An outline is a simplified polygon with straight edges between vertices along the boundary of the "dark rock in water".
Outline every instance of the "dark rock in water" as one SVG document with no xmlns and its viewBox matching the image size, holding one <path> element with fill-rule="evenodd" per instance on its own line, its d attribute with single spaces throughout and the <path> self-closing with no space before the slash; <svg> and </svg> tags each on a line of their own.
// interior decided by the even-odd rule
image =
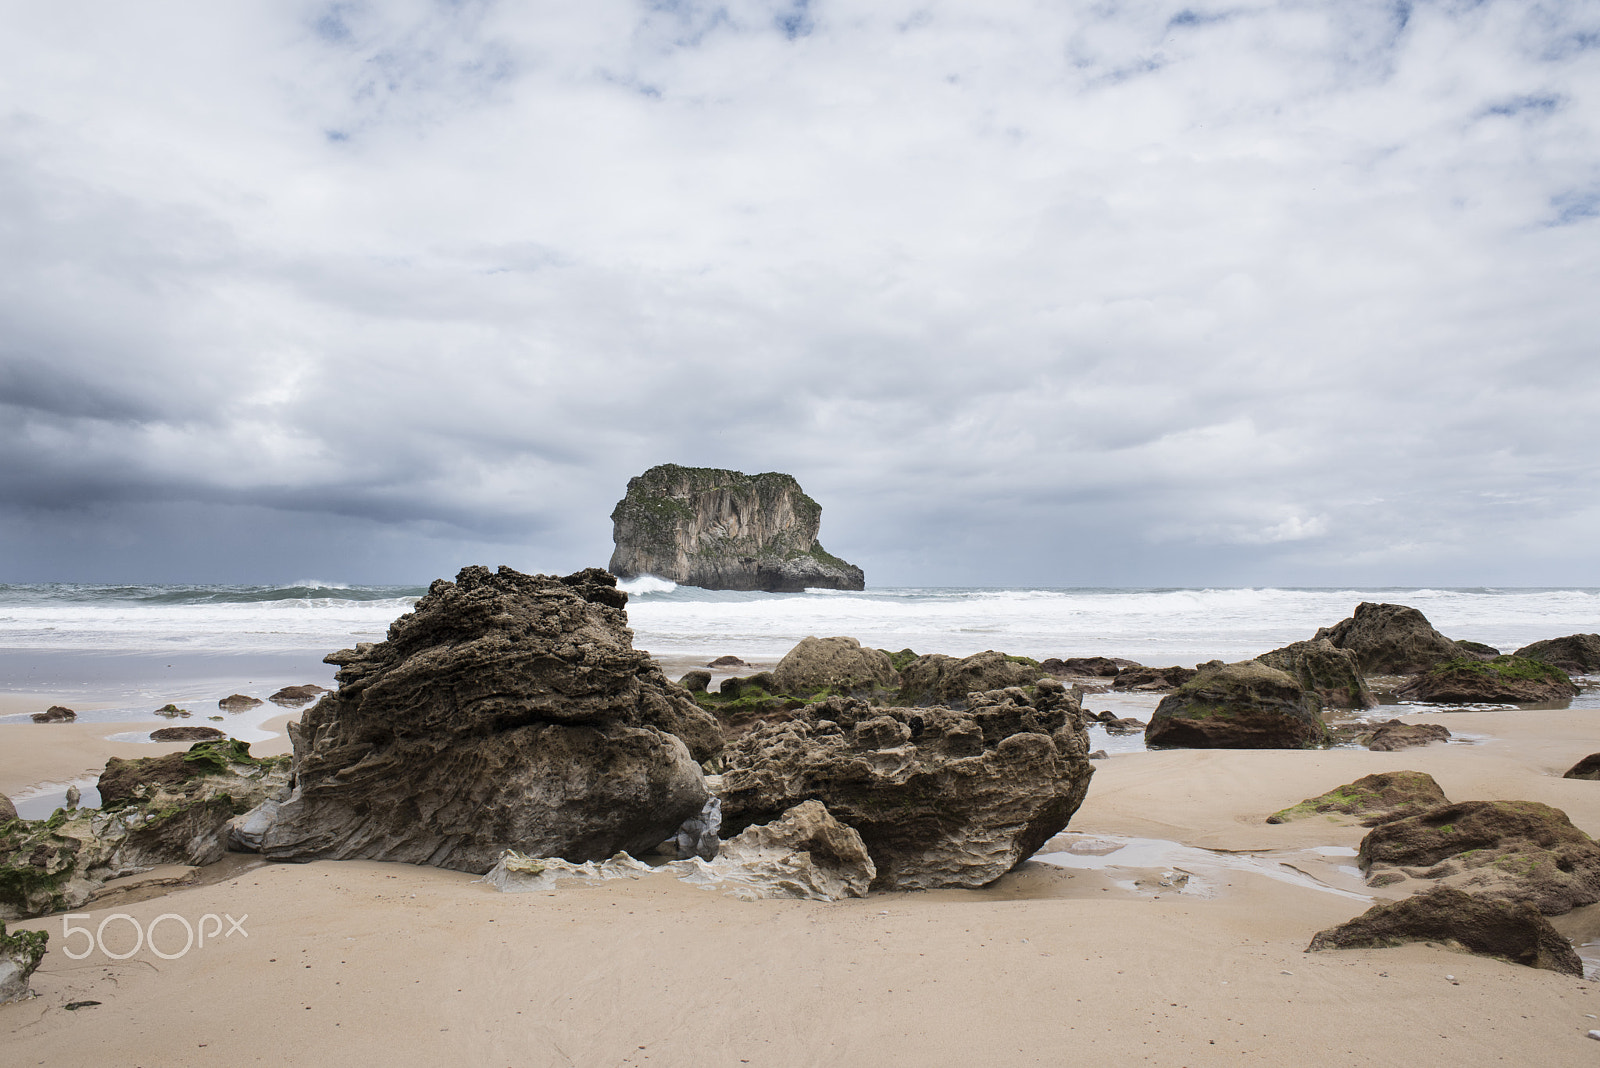
<svg viewBox="0 0 1600 1068">
<path fill-rule="evenodd" d="M 1420 610 L 1406 606 L 1363 602 L 1356 607 L 1354 615 L 1333 626 L 1319 629 L 1312 640 L 1327 638 L 1336 647 L 1352 651 L 1361 671 L 1364 675 L 1414 674 L 1425 671 L 1440 662 L 1461 656 L 1459 646 L 1434 629 Z"/>
<path fill-rule="evenodd" d="M 1172 690 L 1193 679 L 1199 671 L 1178 666 L 1166 667 L 1150 667 L 1137 666 L 1121 670 L 1113 683 L 1113 690 L 1151 692 Z"/>
<path fill-rule="evenodd" d="M 1488 661 L 1466 658 L 1457 658 L 1438 664 L 1396 691 L 1397 696 L 1406 700 L 1433 703 L 1471 703 L 1540 702 L 1565 699 L 1575 695 L 1579 690 L 1564 671 L 1544 662 L 1517 656 L 1503 655 Z"/>
<path fill-rule="evenodd" d="M 1582 962 L 1571 945 L 1537 910 L 1526 904 L 1496 900 L 1440 886 L 1396 902 L 1378 904 L 1346 924 L 1317 933 L 1307 948 L 1307 952 L 1339 949 L 1392 947 L 1412 941 L 1453 942 L 1472 952 L 1579 977 L 1583 974 Z"/>
<path fill-rule="evenodd" d="M 1108 713 L 1099 720 L 1110 735 L 1124 735 L 1136 733 L 1145 729 L 1148 724 L 1133 717 L 1120 718 Z"/>
<path fill-rule="evenodd" d="M 1328 734 L 1320 716 L 1321 700 L 1286 672 L 1252 661 L 1224 665 L 1214 662 L 1160 701 L 1145 732 L 1146 745 L 1197 748 L 1300 748 L 1325 742 Z"/>
<path fill-rule="evenodd" d="M 862 647 L 855 638 L 842 637 L 807 637 L 785 654 L 770 674 L 777 693 L 808 694 L 825 689 L 848 692 L 890 687 L 895 684 L 897 677 L 888 655 L 881 650 Z"/>
<path fill-rule="evenodd" d="M 1450 731 L 1440 724 L 1407 724 L 1397 719 L 1391 719 L 1375 728 L 1370 734 L 1363 737 L 1361 744 L 1373 751 L 1388 752 L 1411 747 L 1423 746 L 1436 742 L 1448 742 L 1451 736 Z"/>
<path fill-rule="evenodd" d="M 287 707 L 296 707 L 308 703 L 324 693 L 330 692 L 327 688 L 312 684 L 305 684 L 283 687 L 268 698 L 271 702 Z"/>
<path fill-rule="evenodd" d="M 609 569 L 623 579 L 649 574 L 699 588 L 799 592 L 807 588 L 864 590 L 863 570 L 827 553 L 817 541 L 822 507 L 803 492 L 793 476 L 776 472 L 750 476 L 731 470 L 683 467 L 669 464 L 655 467 L 629 481 L 626 495 L 612 513 L 615 547 Z"/>
<path fill-rule="evenodd" d="M 796 714 L 789 722 L 758 727 L 728 748 L 721 788 L 725 822 L 735 829 L 770 820 L 801 801 L 819 800 L 837 819 L 858 831 L 877 869 L 874 889 L 920 889 L 985 886 L 1022 862 L 1065 825 L 1084 799 L 1093 770 L 1087 759 L 1087 738 L 1076 696 L 1054 680 L 1041 680 L 1033 697 L 1017 687 L 975 696 L 968 709 L 873 707 L 855 698 L 831 697 Z"/>
<path fill-rule="evenodd" d="M 1406 770 L 1372 774 L 1276 813 L 1265 821 L 1270 824 L 1279 824 L 1321 813 L 1334 813 L 1360 817 L 1365 826 L 1376 826 L 1448 804 L 1448 800 L 1434 779 L 1426 773 Z"/>
<path fill-rule="evenodd" d="M 901 669 L 899 700 L 913 704 L 935 704 L 959 706 L 965 703 L 969 693 L 1031 685 L 1047 675 L 1041 665 L 1025 658 L 1013 657 L 991 650 L 958 659 L 941 654 L 921 655 Z"/>
<path fill-rule="evenodd" d="M 1463 655 L 1480 660 L 1489 660 L 1501 655 L 1500 650 L 1482 643 L 1464 640 L 1456 639 L 1455 643 Z"/>
<path fill-rule="evenodd" d="M 1565 773 L 1562 777 L 1570 779 L 1600 781 L 1600 752 L 1585 757 Z"/>
<path fill-rule="evenodd" d="M 51 706 L 46 712 L 31 714 L 31 721 L 37 723 L 56 723 L 73 722 L 76 718 L 76 711 L 60 706 Z"/>
<path fill-rule="evenodd" d="M 1260 662 L 1295 676 L 1305 688 L 1314 691 L 1328 708 L 1349 709 L 1375 708 L 1378 703 L 1368 687 L 1353 653 L 1337 647 L 1325 638 L 1311 641 L 1299 642 L 1271 651 L 1256 658 Z"/>
<path fill-rule="evenodd" d="M 156 710 L 152 714 L 166 718 L 187 718 L 192 715 L 189 711 L 180 708 L 174 704 L 170 703 Z"/>
<path fill-rule="evenodd" d="M 260 699 L 240 694 L 234 694 L 218 700 L 218 707 L 225 711 L 234 712 L 244 711 L 258 706 L 263 703 Z"/>
<path fill-rule="evenodd" d="M 1362 840 L 1358 860 L 1372 884 L 1375 877 L 1392 873 L 1406 878 L 1436 881 L 1487 896 L 1530 903 L 1547 915 L 1557 915 L 1600 900 L 1600 846 L 1572 824 L 1563 811 L 1531 801 L 1470 801 L 1446 805 L 1376 827 Z"/>
<path fill-rule="evenodd" d="M 0 921 L 0 1003 L 16 1000 L 27 996 L 29 979 L 45 955 L 48 936 L 47 932 L 22 931 L 8 933 L 4 923 Z"/>
<path fill-rule="evenodd" d="M 198 726 L 181 726 L 175 727 L 160 728 L 150 733 L 150 739 L 155 742 L 191 742 L 217 740 L 227 738 L 226 733 L 215 728 Z"/>
<path fill-rule="evenodd" d="M 1600 673 L 1600 634 L 1577 634 L 1535 642 L 1516 651 L 1516 656 L 1543 661 L 1572 674 L 1589 674 Z"/>
<path fill-rule="evenodd" d="M 490 869 L 503 849 L 582 862 L 651 848 L 674 835 L 684 821 L 699 814 L 710 796 L 697 761 L 713 758 L 723 745 L 717 723 L 633 644 L 614 577 L 595 568 L 560 578 L 468 566 L 451 582 L 436 580 L 413 611 L 392 623 L 387 641 L 331 654 L 340 686 L 288 727 L 294 744 L 292 792 L 282 803 L 270 802 L 242 821 L 234 840 L 277 859 L 374 859 L 421 863 L 480 873 Z"/>
<path fill-rule="evenodd" d="M 1039 663 L 1042 670 L 1052 675 L 1062 675 L 1082 677 L 1115 677 L 1121 669 L 1117 661 L 1104 657 L 1049 658 Z"/>
<path fill-rule="evenodd" d="M 717 669 L 747 667 L 750 665 L 737 656 L 729 655 L 724 655 L 713 660 L 706 665 L 709 668 L 719 668 Z"/>
<path fill-rule="evenodd" d="M 696 669 L 688 672 L 678 680 L 678 684 L 687 691 L 691 693 L 707 693 L 712 676 L 708 670 Z"/>
</svg>

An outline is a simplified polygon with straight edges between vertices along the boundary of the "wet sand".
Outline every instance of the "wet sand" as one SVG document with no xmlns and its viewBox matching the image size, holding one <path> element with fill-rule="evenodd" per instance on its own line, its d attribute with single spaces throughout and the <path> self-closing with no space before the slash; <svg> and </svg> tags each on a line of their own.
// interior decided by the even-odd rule
<svg viewBox="0 0 1600 1068">
<path fill-rule="evenodd" d="M 104 954 L 131 948 L 131 924 L 119 918 L 105 928 L 108 944 L 78 962 L 67 958 L 61 916 L 12 925 L 50 931 L 52 951 L 32 980 L 38 999 L 0 1007 L 5 1064 L 118 1063 L 231 1065 L 288 1060 L 336 1064 L 723 1065 L 1161 1064 L 1592 1064 L 1600 1049 L 1585 1033 L 1600 1026 L 1597 984 L 1429 946 L 1303 954 L 1313 933 L 1362 912 L 1365 902 L 1241 869 L 1204 881 L 1210 889 L 1133 888 L 1145 872 L 1117 867 L 1112 852 L 1102 870 L 1063 870 L 1033 860 L 988 890 L 890 894 L 837 903 L 743 902 L 663 878 L 503 895 L 458 872 L 367 862 L 264 865 L 221 882 L 85 910 L 90 928 L 121 912 L 147 926 L 159 916 L 243 918 L 244 930 L 166 961 L 145 946 L 121 962 Z M 1097 763 L 1096 777 L 1070 831 L 1158 839 L 1215 850 L 1353 849 L 1365 831 L 1351 822 L 1316 818 L 1273 826 L 1268 814 L 1372 771 L 1411 768 L 1433 773 L 1451 799 L 1525 798 L 1557 805 L 1587 832 L 1600 831 L 1600 784 L 1559 779 L 1565 768 L 1600 746 L 1600 710 L 1455 713 L 1442 721 L 1485 740 L 1396 753 L 1197 751 L 1119 753 Z M 0 727 L 0 777 L 17 779 L 10 738 L 33 727 Z M 172 955 L 184 942 L 179 922 L 163 920 L 158 948 Z M 94 744 L 78 738 L 70 759 L 86 759 Z"/>
</svg>

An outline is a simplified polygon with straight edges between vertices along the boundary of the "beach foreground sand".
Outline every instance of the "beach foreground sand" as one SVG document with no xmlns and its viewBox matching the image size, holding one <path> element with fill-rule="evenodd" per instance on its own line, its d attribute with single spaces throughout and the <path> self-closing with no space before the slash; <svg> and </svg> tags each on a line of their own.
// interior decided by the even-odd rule
<svg viewBox="0 0 1600 1068">
<path fill-rule="evenodd" d="M 1304 954 L 1313 933 L 1362 912 L 1366 902 L 1240 869 L 1208 879 L 1209 891 L 1130 888 L 1139 871 L 1062 870 L 1034 860 L 987 890 L 878 895 L 837 903 L 740 901 L 658 876 L 639 882 L 565 886 L 555 893 L 501 894 L 461 873 L 367 862 L 262 865 L 232 857 L 226 880 L 98 903 L 69 922 L 94 929 L 119 912 L 147 927 L 165 913 L 199 926 L 206 915 L 239 919 L 242 928 L 166 961 L 146 945 L 123 961 L 106 956 L 132 948 L 132 924 L 120 918 L 105 925 L 105 944 L 77 961 L 85 936 L 64 941 L 62 916 L 12 925 L 50 931 L 52 949 L 32 981 L 39 998 L 0 1007 L 0 1064 L 248 1064 L 723 1065 L 1163 1064 L 1593 1064 L 1600 1010 L 1596 984 L 1436 947 Z M 1071 831 L 1154 838 L 1223 851 L 1355 847 L 1363 829 L 1322 819 L 1267 826 L 1267 814 L 1372 771 L 1410 767 L 1432 773 L 1452 799 L 1527 798 L 1562 807 L 1583 830 L 1600 831 L 1600 784 L 1558 778 L 1594 744 L 1593 710 L 1472 713 L 1425 717 L 1484 740 L 1399 753 L 1180 751 L 1122 754 L 1102 763 Z M 180 921 L 161 922 L 159 949 L 172 956 L 185 942 Z M 8 727 L 0 777 L 17 782 L 10 741 L 34 728 Z M 57 731 L 72 747 L 69 763 L 93 744 Z"/>
</svg>

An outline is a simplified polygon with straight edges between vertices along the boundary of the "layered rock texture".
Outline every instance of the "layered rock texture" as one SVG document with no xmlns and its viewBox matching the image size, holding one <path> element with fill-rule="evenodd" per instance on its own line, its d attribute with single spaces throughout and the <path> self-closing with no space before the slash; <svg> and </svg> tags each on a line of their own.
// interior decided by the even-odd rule
<svg viewBox="0 0 1600 1068">
<path fill-rule="evenodd" d="M 959 707 L 966 702 L 968 694 L 1031 685 L 1047 673 L 1035 662 L 988 650 L 963 658 L 956 658 L 941 654 L 924 654 L 904 666 L 900 673 L 900 701 L 912 704 L 941 704 Z"/>
<path fill-rule="evenodd" d="M 1365 709 L 1375 707 L 1377 702 L 1366 683 L 1354 653 L 1336 646 L 1325 637 L 1311 641 L 1298 642 L 1256 657 L 1259 662 L 1294 675 L 1305 688 L 1314 691 L 1330 709 Z"/>
<path fill-rule="evenodd" d="M 300 860 L 363 858 L 424 863 L 485 873 L 506 849 L 581 862 L 654 847 L 702 810 L 710 796 L 697 761 L 713 757 L 722 745 L 719 727 L 641 651 L 635 651 L 623 611 L 626 599 L 611 575 L 594 568 L 563 578 L 468 566 L 452 582 L 437 580 L 411 613 L 393 623 L 386 641 L 332 654 L 340 686 L 290 727 L 294 750 L 290 795 L 250 814 L 235 839 L 271 857 Z"/>
<path fill-rule="evenodd" d="M 1294 676 L 1254 660 L 1231 664 L 1212 662 L 1159 703 L 1146 729 L 1147 745 L 1198 748 L 1299 748 L 1324 743 L 1329 735 L 1320 715 L 1321 701 L 1314 692 L 1304 688 Z"/>
<path fill-rule="evenodd" d="M 627 492 L 612 513 L 615 547 L 609 570 L 623 579 L 649 574 L 682 584 L 712 589 L 796 592 L 811 588 L 863 590 L 863 570 L 827 553 L 817 541 L 822 509 L 790 475 L 771 472 L 752 476 L 728 470 L 667 465 L 656 466 L 629 481 Z"/>
<path fill-rule="evenodd" d="M 821 801 L 838 820 L 858 831 L 877 870 L 872 888 L 897 890 L 984 886 L 1014 868 L 1065 826 L 1084 798 L 1093 772 L 1087 754 L 1087 737 L 1077 696 L 1052 679 L 1044 679 L 1031 695 L 1019 687 L 970 695 L 967 709 L 876 707 L 854 698 L 832 697 L 796 713 L 790 721 L 756 727 L 729 748 L 720 790 L 726 824 L 736 828 L 772 820 L 804 801 Z"/>
</svg>

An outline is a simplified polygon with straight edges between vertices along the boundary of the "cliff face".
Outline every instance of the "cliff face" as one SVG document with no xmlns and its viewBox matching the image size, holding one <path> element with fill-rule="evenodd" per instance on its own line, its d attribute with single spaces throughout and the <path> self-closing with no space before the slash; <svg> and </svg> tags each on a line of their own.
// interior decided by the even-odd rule
<svg viewBox="0 0 1600 1068">
<path fill-rule="evenodd" d="M 855 590 L 864 589 L 863 570 L 828 554 L 817 542 L 822 508 L 788 474 L 766 473 L 752 476 L 729 470 L 684 467 L 670 464 L 655 467 L 629 481 L 627 493 L 613 511 L 615 549 L 608 569 L 622 579 L 649 574 L 682 584 L 714 589 L 796 592 L 808 587 Z"/>
</svg>

